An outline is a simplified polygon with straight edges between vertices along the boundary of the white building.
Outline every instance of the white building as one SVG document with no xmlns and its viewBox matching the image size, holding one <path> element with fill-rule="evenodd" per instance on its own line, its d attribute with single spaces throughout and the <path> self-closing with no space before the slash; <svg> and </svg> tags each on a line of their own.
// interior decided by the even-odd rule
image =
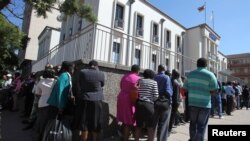
<svg viewBox="0 0 250 141">
<path fill-rule="evenodd" d="M 188 29 L 167 15 L 145 0 L 110 0 L 106 1 L 102 0 L 85 0 L 85 3 L 90 5 L 98 19 L 97 24 L 91 24 L 76 16 L 67 17 L 67 20 L 62 23 L 62 27 L 59 47 L 55 49 L 57 53 L 54 57 L 48 56 L 37 63 L 33 65 L 33 70 L 40 70 L 40 67 L 46 65 L 46 63 L 51 63 L 54 65 L 60 64 L 63 60 L 72 61 L 82 59 L 94 59 L 112 65 L 119 67 L 129 67 L 133 64 L 139 64 L 144 69 L 150 68 L 156 71 L 156 67 L 160 64 L 165 64 L 170 69 L 180 69 L 182 74 L 196 68 L 196 60 L 200 57 L 209 58 L 209 69 L 218 73 L 217 54 L 219 44 L 220 36 L 211 29 L 208 25 L 204 24 Z"/>
<path fill-rule="evenodd" d="M 219 51 L 218 52 L 218 79 L 222 82 L 227 82 L 228 78 L 227 77 L 231 75 L 231 72 L 227 69 L 228 67 L 227 68 L 228 63 L 228 59 L 227 58 L 224 54 Z"/>
<path fill-rule="evenodd" d="M 202 24 L 188 29 L 187 30 L 185 38 L 186 37 L 184 48 L 186 49 L 184 51 L 186 56 L 188 56 L 196 60 L 201 57 L 207 58 L 208 60 L 208 69 L 213 72 L 216 73 L 218 73 L 218 50 L 219 46 L 220 36 L 214 31 L 206 24 Z M 190 71 L 188 70 L 187 70 L 185 71 Z"/>
<path fill-rule="evenodd" d="M 38 37 L 39 43 L 38 56 L 38 60 L 42 60 L 41 59 L 49 54 L 51 49 L 58 45 L 59 44 L 60 36 L 60 29 L 55 28 L 47 26 L 46 26 Z M 55 55 L 55 51 L 53 55 L 51 55 L 51 56 Z M 31 70 L 34 71 L 36 70 Z"/>
</svg>

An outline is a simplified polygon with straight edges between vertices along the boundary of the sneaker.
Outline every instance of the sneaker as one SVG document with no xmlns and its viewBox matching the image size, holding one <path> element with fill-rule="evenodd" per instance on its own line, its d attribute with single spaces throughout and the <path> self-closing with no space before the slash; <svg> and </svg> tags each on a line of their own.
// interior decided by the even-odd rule
<svg viewBox="0 0 250 141">
<path fill-rule="evenodd" d="M 224 119 L 224 117 L 223 116 L 219 116 L 219 119 Z"/>
</svg>

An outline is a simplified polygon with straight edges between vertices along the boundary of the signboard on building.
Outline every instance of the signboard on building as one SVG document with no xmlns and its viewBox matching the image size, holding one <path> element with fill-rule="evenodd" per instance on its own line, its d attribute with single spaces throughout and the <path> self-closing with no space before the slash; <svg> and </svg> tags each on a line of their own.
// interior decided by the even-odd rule
<svg viewBox="0 0 250 141">
<path fill-rule="evenodd" d="M 209 35 L 210 38 L 214 41 L 218 40 L 217 39 L 217 38 L 214 34 L 210 32 Z"/>
</svg>

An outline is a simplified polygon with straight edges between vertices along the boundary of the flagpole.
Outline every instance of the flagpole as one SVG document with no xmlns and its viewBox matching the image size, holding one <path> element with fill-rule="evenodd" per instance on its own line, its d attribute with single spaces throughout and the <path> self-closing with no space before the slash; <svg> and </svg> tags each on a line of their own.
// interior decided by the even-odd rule
<svg viewBox="0 0 250 141">
<path fill-rule="evenodd" d="M 205 7 L 205 25 L 207 23 L 206 20 L 206 10 L 207 12 L 206 7 L 206 2 L 204 3 Z"/>
<path fill-rule="evenodd" d="M 214 12 L 212 10 L 212 19 L 213 29 L 214 31 Z"/>
</svg>

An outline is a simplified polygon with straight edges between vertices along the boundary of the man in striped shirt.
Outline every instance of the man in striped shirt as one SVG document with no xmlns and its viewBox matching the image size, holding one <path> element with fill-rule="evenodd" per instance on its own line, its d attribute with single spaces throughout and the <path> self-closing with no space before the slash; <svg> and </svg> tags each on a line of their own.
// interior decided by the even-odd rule
<svg viewBox="0 0 250 141">
<path fill-rule="evenodd" d="M 190 135 L 190 141 L 203 141 L 204 139 L 205 132 L 209 117 L 210 113 L 211 103 L 211 95 L 216 94 L 218 87 L 217 79 L 216 79 L 214 74 L 206 69 L 207 65 L 207 60 L 204 58 L 199 58 L 197 61 L 197 69 L 189 73 L 185 82 L 184 85 L 185 90 L 189 92 L 189 97 L 188 95 L 189 103 L 188 103 L 190 114 L 190 125 L 189 129 Z"/>
</svg>

